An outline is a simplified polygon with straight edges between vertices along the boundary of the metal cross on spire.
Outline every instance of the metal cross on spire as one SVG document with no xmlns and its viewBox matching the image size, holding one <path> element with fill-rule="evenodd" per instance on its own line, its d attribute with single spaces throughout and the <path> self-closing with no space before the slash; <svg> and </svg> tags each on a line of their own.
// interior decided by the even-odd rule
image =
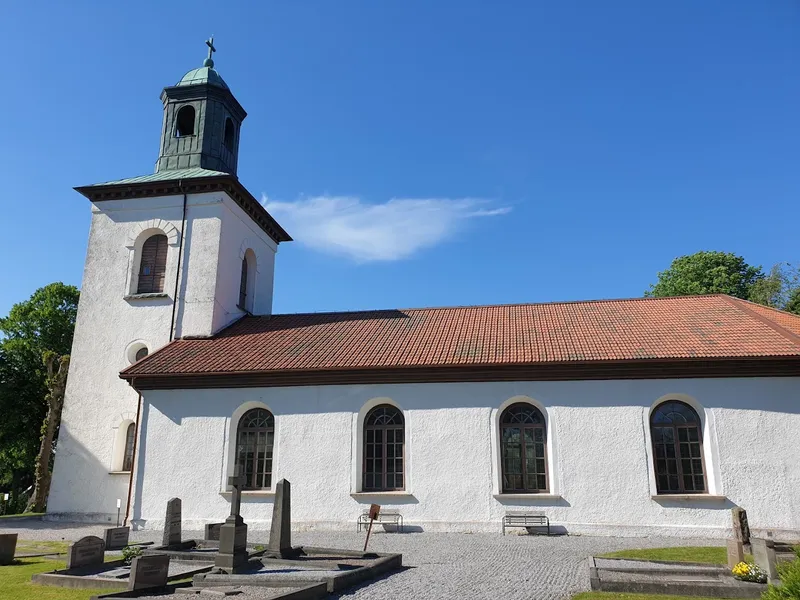
<svg viewBox="0 0 800 600">
<path fill-rule="evenodd" d="M 209 39 L 204 42 L 209 48 L 208 52 L 208 56 L 203 63 L 205 67 L 213 68 L 214 64 L 213 60 L 212 55 L 216 50 L 214 43 L 214 39 L 213 34 Z"/>
</svg>

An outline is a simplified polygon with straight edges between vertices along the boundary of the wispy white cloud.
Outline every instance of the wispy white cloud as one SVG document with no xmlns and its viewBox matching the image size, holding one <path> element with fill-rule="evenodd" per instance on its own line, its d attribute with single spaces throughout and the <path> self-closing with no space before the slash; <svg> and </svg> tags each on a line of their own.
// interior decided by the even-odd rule
<svg viewBox="0 0 800 600">
<path fill-rule="evenodd" d="M 497 216 L 510 213 L 511 207 L 491 208 L 491 201 L 470 198 L 454 199 L 393 199 L 381 204 L 363 203 L 359 197 L 333 196 L 321 196 L 301 198 L 292 202 L 272 201 L 264 195 L 262 202 L 270 213 L 284 226 L 297 241 L 319 251 L 346 256 L 358 262 L 391 261 L 408 258 L 420 250 L 433 246 L 453 236 L 471 219 Z"/>
</svg>

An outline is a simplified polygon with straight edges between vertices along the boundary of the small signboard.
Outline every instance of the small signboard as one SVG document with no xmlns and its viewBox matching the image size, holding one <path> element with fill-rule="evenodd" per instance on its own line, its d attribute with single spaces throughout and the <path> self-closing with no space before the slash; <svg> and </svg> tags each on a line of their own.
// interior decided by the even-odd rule
<svg viewBox="0 0 800 600">
<path fill-rule="evenodd" d="M 364 552 L 366 552 L 368 542 L 370 535 L 373 522 L 377 519 L 380 513 L 380 505 L 375 504 L 371 504 L 368 515 L 370 519 L 367 531 L 364 548 Z"/>
<path fill-rule="evenodd" d="M 371 504 L 369 511 L 369 517 L 371 521 L 372 521 L 378 518 L 380 511 L 380 505 L 375 504 Z"/>
</svg>

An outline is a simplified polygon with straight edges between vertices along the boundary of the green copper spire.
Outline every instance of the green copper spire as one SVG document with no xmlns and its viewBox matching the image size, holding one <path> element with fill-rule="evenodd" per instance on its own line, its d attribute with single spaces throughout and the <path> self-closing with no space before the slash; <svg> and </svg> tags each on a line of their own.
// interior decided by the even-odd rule
<svg viewBox="0 0 800 600">
<path fill-rule="evenodd" d="M 236 175 L 238 156 L 240 127 L 246 113 L 214 67 L 213 54 L 216 50 L 213 34 L 205 43 L 208 48 L 208 55 L 201 67 L 189 71 L 174 85 L 164 89 L 161 96 L 164 107 L 164 117 L 161 134 L 161 147 L 156 167 L 156 173 L 173 172 L 197 168 Z"/>
<path fill-rule="evenodd" d="M 207 40 L 205 42 L 209 49 L 208 52 L 208 57 L 204 60 L 203 65 L 205 67 L 214 68 L 214 62 L 211 54 L 217 50 L 213 44 L 214 39 L 213 35 Z"/>
</svg>

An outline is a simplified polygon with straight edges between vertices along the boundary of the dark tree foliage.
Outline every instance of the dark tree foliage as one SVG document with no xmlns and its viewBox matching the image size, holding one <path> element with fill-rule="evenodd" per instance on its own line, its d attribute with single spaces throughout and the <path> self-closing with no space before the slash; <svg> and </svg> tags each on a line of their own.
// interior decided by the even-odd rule
<svg viewBox="0 0 800 600">
<path fill-rule="evenodd" d="M 43 423 L 48 410 L 46 398 L 48 391 L 46 383 L 47 373 L 43 358 L 48 351 L 60 356 L 70 355 L 79 295 L 78 288 L 60 283 L 53 283 L 37 290 L 29 300 L 14 305 L 6 318 L 0 318 L 0 422 L 0 489 L 11 491 L 12 499 L 33 483 L 36 459 L 39 449 Z"/>
</svg>

